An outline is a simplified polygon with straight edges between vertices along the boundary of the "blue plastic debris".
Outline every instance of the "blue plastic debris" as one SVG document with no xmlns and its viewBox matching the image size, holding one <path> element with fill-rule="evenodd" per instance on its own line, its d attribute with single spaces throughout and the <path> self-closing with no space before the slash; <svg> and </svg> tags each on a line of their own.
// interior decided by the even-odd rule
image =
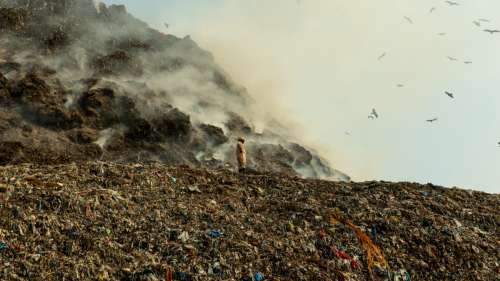
<svg viewBox="0 0 500 281">
<path fill-rule="evenodd" d="M 5 250 L 9 248 L 7 244 L 2 242 L 0 242 L 0 250 Z"/>
<path fill-rule="evenodd" d="M 260 272 L 258 272 L 256 273 L 255 274 L 254 278 L 256 281 L 260 281 L 264 280 L 264 275 Z"/>
<path fill-rule="evenodd" d="M 191 280 L 191 276 L 187 273 L 183 272 L 175 272 L 173 275 L 173 279 L 175 280 L 186 281 Z"/>
<path fill-rule="evenodd" d="M 210 236 L 213 238 L 218 238 L 222 236 L 222 233 L 218 230 L 213 230 L 210 232 Z"/>
<path fill-rule="evenodd" d="M 372 239 L 376 241 L 377 239 L 377 230 L 375 225 L 372 225 L 370 229 L 370 234 L 371 232 Z"/>
</svg>

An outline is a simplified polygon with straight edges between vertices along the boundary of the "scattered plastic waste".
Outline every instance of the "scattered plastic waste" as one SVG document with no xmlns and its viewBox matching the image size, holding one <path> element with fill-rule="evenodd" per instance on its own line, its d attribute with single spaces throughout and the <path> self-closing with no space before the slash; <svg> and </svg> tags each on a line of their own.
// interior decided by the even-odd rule
<svg viewBox="0 0 500 281">
<path fill-rule="evenodd" d="M 195 193 L 202 193 L 198 186 L 189 186 L 188 189 L 190 192 Z"/>
<path fill-rule="evenodd" d="M 165 281 L 171 281 L 175 280 L 173 278 L 173 271 L 171 267 L 167 267 L 166 270 L 165 277 Z"/>
<path fill-rule="evenodd" d="M 346 253 L 340 250 L 336 250 L 335 253 L 338 258 L 346 260 L 351 260 L 352 258 Z"/>
<path fill-rule="evenodd" d="M 351 259 L 351 260 L 350 264 L 352 269 L 355 270 L 360 268 L 360 265 L 358 261 L 354 259 Z"/>
<path fill-rule="evenodd" d="M 174 280 L 185 281 L 190 281 L 191 279 L 190 275 L 188 273 L 184 272 L 175 272 L 174 275 Z"/>
<path fill-rule="evenodd" d="M 264 275 L 260 272 L 256 272 L 254 277 L 255 279 L 255 281 L 260 281 L 264 280 Z"/>
<path fill-rule="evenodd" d="M 327 235 L 325 230 L 323 229 L 322 228 L 319 232 L 319 235 L 320 239 L 325 239 L 326 235 Z"/>
<path fill-rule="evenodd" d="M 178 236 L 178 239 L 182 241 L 184 243 L 185 243 L 189 240 L 190 236 L 189 236 L 188 232 L 184 231 Z"/>
<path fill-rule="evenodd" d="M 271 173 L 242 176 L 225 170 L 209 170 L 184 167 L 169 167 L 155 163 L 138 166 L 122 164 L 89 162 L 67 165 L 34 165 L 0 166 L 0 183 L 9 190 L 8 200 L 1 201 L 0 216 L 0 280 L 12 280 L 11 276 L 19 276 L 24 280 L 38 280 L 42 275 L 48 280 L 160 280 L 172 281 L 221 280 L 254 281 L 258 279 L 306 281 L 313 280 L 372 280 L 371 276 L 387 281 L 438 280 L 494 280 L 498 274 L 498 238 L 500 234 L 496 219 L 500 214 L 500 199 L 497 195 L 438 188 L 423 202 L 420 192 L 428 186 L 405 183 L 338 183 L 289 177 Z M 188 192 L 188 186 L 198 186 L 202 193 Z M 168 173 L 178 179 L 175 185 L 167 178 Z M 262 194 L 254 191 L 256 186 L 266 190 Z"/>
<path fill-rule="evenodd" d="M 372 239 L 376 241 L 377 239 L 377 229 L 375 225 L 372 225 L 370 229 L 370 234 L 372 238 Z"/>
<path fill-rule="evenodd" d="M 355 225 L 350 221 L 341 215 L 337 213 L 338 214 L 334 214 L 335 221 L 339 221 L 354 231 L 362 247 L 365 251 L 367 261 L 369 270 L 372 271 L 374 265 L 382 267 L 386 269 L 390 269 L 389 268 L 388 264 L 380 248 L 372 242 L 368 235 L 365 234 L 360 228 Z M 344 256 L 342 252 L 337 254 L 338 257 L 340 253 L 343 257 Z"/>
<path fill-rule="evenodd" d="M 210 230 L 210 236 L 213 238 L 218 238 L 222 236 L 222 233 L 220 231 L 216 230 L 212 230 L 211 232 Z"/>
</svg>

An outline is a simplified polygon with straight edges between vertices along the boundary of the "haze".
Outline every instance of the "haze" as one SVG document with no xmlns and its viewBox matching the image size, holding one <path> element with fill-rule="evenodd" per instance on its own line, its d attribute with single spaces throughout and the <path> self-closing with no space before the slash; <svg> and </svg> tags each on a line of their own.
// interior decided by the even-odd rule
<svg viewBox="0 0 500 281">
<path fill-rule="evenodd" d="M 104 1 L 108 4 L 125 4 L 129 12 L 163 32 L 181 36 L 189 35 L 204 48 L 213 53 L 218 63 L 240 84 L 246 87 L 255 98 L 265 100 L 266 108 L 286 122 L 293 124 L 298 134 L 330 160 L 334 167 L 352 176 L 355 181 L 371 180 L 412 181 L 500 193 L 500 115 L 496 113 L 500 105 L 500 33 L 488 34 L 482 29 L 500 29 L 500 2 L 492 0 L 472 1 L 459 1 L 460 6 L 451 6 L 443 1 L 398 1 L 394 0 L 366 1 L 308 0 L 241 1 L 221 0 L 123 1 Z M 374 120 L 367 118 L 374 107 L 381 117 Z M 491 22 L 481 21 L 479 27 L 472 22 L 484 18 Z M 445 91 L 454 93 L 454 100 L 445 95 Z M 437 123 L 425 122 L 438 117 Z"/>
</svg>

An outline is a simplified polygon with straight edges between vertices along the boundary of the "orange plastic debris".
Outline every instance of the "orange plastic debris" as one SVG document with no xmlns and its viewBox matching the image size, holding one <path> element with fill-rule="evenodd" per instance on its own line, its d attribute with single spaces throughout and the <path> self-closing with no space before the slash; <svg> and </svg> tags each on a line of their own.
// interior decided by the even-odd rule
<svg viewBox="0 0 500 281">
<path fill-rule="evenodd" d="M 360 229 L 355 225 L 348 220 L 345 224 L 353 230 L 354 230 L 367 256 L 368 267 L 370 271 L 372 270 L 374 265 L 377 264 L 385 268 L 388 268 L 388 264 L 384 257 L 384 256 L 380 248 L 376 245 L 373 242 L 368 235 L 367 235 Z"/>
<path fill-rule="evenodd" d="M 382 267 L 388 270 L 388 264 L 380 248 L 376 245 L 373 242 L 368 235 L 363 232 L 360 228 L 355 225 L 350 221 L 344 218 L 340 214 L 335 214 L 331 217 L 330 221 L 332 224 L 336 224 L 341 223 L 352 229 L 355 233 L 361 245 L 365 251 L 369 270 L 371 272 L 374 266 L 377 265 Z"/>
<path fill-rule="evenodd" d="M 340 221 L 336 219 L 336 218 L 332 216 L 330 219 L 330 222 L 332 225 L 336 225 L 340 223 Z"/>
</svg>

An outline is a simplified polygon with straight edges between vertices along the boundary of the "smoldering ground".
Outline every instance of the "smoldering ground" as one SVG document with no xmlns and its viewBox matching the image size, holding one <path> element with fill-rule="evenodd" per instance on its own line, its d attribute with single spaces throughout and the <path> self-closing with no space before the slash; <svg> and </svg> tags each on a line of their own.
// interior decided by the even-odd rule
<svg viewBox="0 0 500 281">
<path fill-rule="evenodd" d="M 301 173 L 305 176 L 318 177 L 345 176 L 330 169 L 325 160 L 300 146 L 293 145 L 298 139 L 291 138 L 286 127 L 271 114 L 264 114 L 265 101 L 253 98 L 244 88 L 235 83 L 225 71 L 216 64 L 212 55 L 202 49 L 188 36 L 182 39 L 153 30 L 144 23 L 128 14 L 124 6 L 107 6 L 89 1 L 59 1 L 48 4 L 44 1 L 9 2 L 10 8 L 1 10 L 11 16 L 13 21 L 2 24 L 9 31 L 3 36 L 1 49 L 6 49 L 10 54 L 6 58 L 11 63 L 17 64 L 16 75 L 9 78 L 14 97 L 36 118 L 29 122 L 42 126 L 51 126 L 52 130 L 61 130 L 61 117 L 70 140 L 92 143 L 108 152 L 117 149 L 114 158 L 135 159 L 135 154 L 159 150 L 167 163 L 183 162 L 192 163 L 206 162 L 224 164 L 234 158 L 234 137 L 241 135 L 247 136 L 250 151 L 254 151 L 253 164 L 258 168 Z M 33 91 L 26 92 L 26 87 L 34 87 Z M 16 19 L 25 13 L 29 16 Z M 39 87 L 44 93 L 38 93 Z"/>
</svg>

